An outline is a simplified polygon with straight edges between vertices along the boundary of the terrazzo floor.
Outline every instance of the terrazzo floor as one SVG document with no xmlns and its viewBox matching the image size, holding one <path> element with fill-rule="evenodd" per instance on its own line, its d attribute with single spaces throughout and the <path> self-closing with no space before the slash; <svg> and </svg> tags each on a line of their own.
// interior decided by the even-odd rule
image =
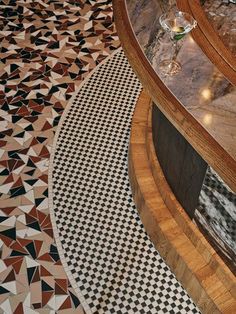
<svg viewBox="0 0 236 314">
<path fill-rule="evenodd" d="M 48 205 L 48 164 L 55 131 L 64 109 L 77 88 L 90 71 L 120 45 L 114 26 L 111 1 L 59 0 L 19 1 L 0 1 L 0 56 L 1 60 L 0 69 L 0 202 L 0 245 L 1 249 L 0 272 L 1 285 L 0 290 L 0 313 L 83 313 L 83 308 L 64 271 L 54 238 Z"/>
</svg>

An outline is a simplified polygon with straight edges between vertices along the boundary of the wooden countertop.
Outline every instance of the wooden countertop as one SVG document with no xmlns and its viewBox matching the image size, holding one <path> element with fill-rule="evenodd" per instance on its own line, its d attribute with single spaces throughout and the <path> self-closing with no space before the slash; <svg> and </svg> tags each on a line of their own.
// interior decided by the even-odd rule
<svg viewBox="0 0 236 314">
<path fill-rule="evenodd" d="M 167 34 L 163 33 L 158 20 L 163 11 L 168 10 L 167 1 L 157 0 L 113 0 L 115 20 L 118 33 L 127 56 L 141 82 L 159 108 L 202 157 L 214 168 L 235 193 L 236 189 L 236 84 L 235 59 L 231 51 L 223 43 L 205 14 L 198 0 L 178 0 L 179 8 L 192 14 L 198 22 L 198 27 L 192 32 L 193 36 L 187 35 L 182 44 L 178 57 L 183 67 L 182 72 L 172 77 L 162 77 L 158 70 L 158 62 L 170 53 L 171 44 Z M 213 37 L 208 34 L 214 32 Z"/>
</svg>

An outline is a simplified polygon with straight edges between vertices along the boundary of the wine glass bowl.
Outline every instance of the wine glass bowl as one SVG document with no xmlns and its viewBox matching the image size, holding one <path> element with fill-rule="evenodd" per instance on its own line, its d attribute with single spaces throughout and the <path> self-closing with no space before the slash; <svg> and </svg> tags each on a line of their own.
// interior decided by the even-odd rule
<svg viewBox="0 0 236 314">
<path fill-rule="evenodd" d="M 170 12 L 162 14 L 159 19 L 160 24 L 165 31 L 169 32 L 171 38 L 177 40 L 182 39 L 185 34 L 189 33 L 197 24 L 196 20 L 189 14 L 185 12 L 180 11 L 176 11 L 174 12 Z"/>
<path fill-rule="evenodd" d="M 162 74 L 171 76 L 177 74 L 181 69 L 181 64 L 176 60 L 179 49 L 177 42 L 180 40 L 195 27 L 196 27 L 197 23 L 195 19 L 189 14 L 185 12 L 179 11 L 171 11 L 161 15 L 159 19 L 160 24 L 164 31 L 168 33 L 174 45 L 175 52 L 173 57 L 169 60 L 163 60 L 159 65 L 159 70 Z"/>
</svg>

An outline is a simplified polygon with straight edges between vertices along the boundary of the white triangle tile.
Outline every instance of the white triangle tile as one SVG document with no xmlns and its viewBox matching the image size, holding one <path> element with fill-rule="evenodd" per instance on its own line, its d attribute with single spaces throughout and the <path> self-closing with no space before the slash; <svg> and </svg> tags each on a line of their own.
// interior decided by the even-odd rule
<svg viewBox="0 0 236 314">
<path fill-rule="evenodd" d="M 27 192 L 33 189 L 33 186 L 32 186 L 25 182 L 23 182 L 23 185 L 26 191 Z"/>
<path fill-rule="evenodd" d="M 19 209 L 26 213 L 29 213 L 34 206 L 33 204 L 31 205 L 26 205 L 18 206 Z"/>
<path fill-rule="evenodd" d="M 24 306 L 29 307 L 31 306 L 31 296 L 30 292 L 29 292 L 26 297 L 23 303 Z"/>
<path fill-rule="evenodd" d="M 37 157 L 37 155 L 33 148 L 31 146 L 27 154 L 28 156 L 32 156 Z"/>
<path fill-rule="evenodd" d="M 56 305 L 56 309 L 57 311 L 64 302 L 68 296 L 69 295 L 56 295 L 55 298 Z"/>
<path fill-rule="evenodd" d="M 2 304 L 1 302 L 0 307 L 5 313 L 12 313 L 12 311 L 9 299 L 5 300 Z"/>
<path fill-rule="evenodd" d="M 48 167 L 44 160 L 41 161 L 36 163 L 37 168 L 42 172 L 46 171 L 48 168 Z"/>
<path fill-rule="evenodd" d="M 8 268 L 3 261 L 4 260 L 0 260 L 0 272 L 2 272 Z"/>
<path fill-rule="evenodd" d="M 25 132 L 24 139 L 24 141 L 26 141 L 30 139 L 31 137 L 32 139 L 32 135 L 28 132 Z"/>
<path fill-rule="evenodd" d="M 24 142 L 24 138 L 20 138 L 14 137 L 14 140 L 19 143 L 19 144 L 23 146 Z"/>
<path fill-rule="evenodd" d="M 16 233 L 17 237 L 22 238 L 22 239 L 26 237 L 27 233 L 27 229 L 22 229 L 20 230 L 16 230 Z"/>
<path fill-rule="evenodd" d="M 46 118 L 46 119 L 49 123 L 50 124 L 52 125 L 53 124 L 53 120 L 55 119 L 52 118 Z"/>
<path fill-rule="evenodd" d="M 17 294 L 16 283 L 15 281 L 10 281 L 12 282 L 2 283 L 1 286 L 6 289 L 12 293 L 16 295 Z"/>
<path fill-rule="evenodd" d="M 26 221 L 25 214 L 21 215 L 20 214 L 17 218 L 17 221 L 21 222 L 22 224 L 26 225 Z"/>
<path fill-rule="evenodd" d="M 10 183 L 3 185 L 0 186 L 0 193 L 7 194 L 11 188 L 13 186 L 14 182 L 10 182 Z"/>
<path fill-rule="evenodd" d="M 25 123 L 18 123 L 17 125 L 21 127 L 23 129 L 30 125 L 32 123 L 28 122 L 23 122 Z"/>
<path fill-rule="evenodd" d="M 26 164 L 28 162 L 29 156 L 21 154 L 18 154 L 18 155 Z"/>
<path fill-rule="evenodd" d="M 47 186 L 47 183 L 46 183 L 40 179 L 38 179 L 38 181 L 32 186 L 36 187 L 40 187 Z"/>
<path fill-rule="evenodd" d="M 25 260 L 26 262 L 27 268 L 32 267 L 34 267 L 39 266 L 39 262 L 38 264 L 35 260 L 33 260 L 27 256 L 25 256 Z"/>
<path fill-rule="evenodd" d="M 5 152 L 3 149 L 0 149 L 0 159 L 2 157 Z"/>
<path fill-rule="evenodd" d="M 56 300 L 54 295 L 48 302 L 47 304 L 51 309 L 56 310 Z"/>
<path fill-rule="evenodd" d="M 27 238 L 28 237 L 35 236 L 41 234 L 41 231 L 39 231 L 29 227 L 26 233 Z"/>
<path fill-rule="evenodd" d="M 43 210 L 48 208 L 48 200 L 46 197 L 37 207 L 38 210 Z"/>
<path fill-rule="evenodd" d="M 24 197 L 26 198 L 33 203 L 34 203 L 34 192 L 35 191 L 31 190 L 25 194 Z"/>
<path fill-rule="evenodd" d="M 8 123 L 7 121 L 1 121 L 0 127 L 0 131 L 5 131 L 7 129 Z"/>
<path fill-rule="evenodd" d="M 14 216 L 12 216 L 10 217 L 4 221 L 0 223 L 0 225 L 5 226 L 15 227 L 14 226 L 16 221 L 16 217 Z"/>
<path fill-rule="evenodd" d="M 20 174 L 23 169 L 25 166 L 26 165 L 23 165 L 13 170 L 12 173 L 16 174 Z"/>
</svg>

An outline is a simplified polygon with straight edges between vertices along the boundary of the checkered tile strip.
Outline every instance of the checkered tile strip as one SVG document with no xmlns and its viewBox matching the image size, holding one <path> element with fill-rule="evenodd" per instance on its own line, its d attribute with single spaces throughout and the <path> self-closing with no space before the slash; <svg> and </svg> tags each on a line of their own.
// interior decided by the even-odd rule
<svg viewBox="0 0 236 314">
<path fill-rule="evenodd" d="M 76 282 L 87 304 L 86 313 L 154 313 L 200 313 L 192 301 L 153 246 L 144 229 L 132 199 L 127 169 L 127 159 L 130 129 L 132 114 L 142 87 L 129 65 L 121 50 L 100 67 L 83 86 L 68 111 L 59 131 L 54 156 L 53 183 L 53 199 L 54 213 L 61 243 L 69 270 Z"/>
</svg>

